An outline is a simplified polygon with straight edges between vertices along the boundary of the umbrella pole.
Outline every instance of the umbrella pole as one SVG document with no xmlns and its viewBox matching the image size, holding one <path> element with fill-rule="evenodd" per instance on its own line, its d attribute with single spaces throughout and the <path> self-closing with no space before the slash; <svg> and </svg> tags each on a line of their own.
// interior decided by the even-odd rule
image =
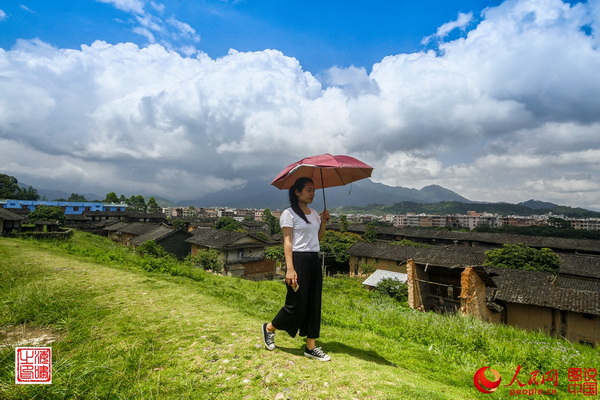
<svg viewBox="0 0 600 400">
<path fill-rule="evenodd" d="M 325 191 L 325 185 L 323 179 L 323 175 L 322 168 L 320 168 L 321 180 L 323 195 L 324 206 L 324 210 L 328 209 L 327 208 L 326 206 Z"/>
</svg>

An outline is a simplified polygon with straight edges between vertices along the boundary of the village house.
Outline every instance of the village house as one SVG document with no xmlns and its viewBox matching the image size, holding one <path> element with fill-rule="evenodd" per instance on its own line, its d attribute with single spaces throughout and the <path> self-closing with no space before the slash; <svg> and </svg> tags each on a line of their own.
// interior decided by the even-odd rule
<svg viewBox="0 0 600 400">
<path fill-rule="evenodd" d="M 515 270 L 480 266 L 485 260 L 485 247 L 435 246 L 425 248 L 395 245 L 390 243 L 376 243 L 358 242 L 349 249 L 350 258 L 350 274 L 360 274 L 365 266 L 397 272 L 406 273 L 409 294 L 408 303 L 413 308 L 425 311 L 456 312 L 472 315 L 486 322 L 501 323 L 531 330 L 540 330 L 550 335 L 563 337 L 571 341 L 600 346 L 600 256 L 569 254 L 559 254 L 560 269 L 557 275 L 544 272 Z"/>
<path fill-rule="evenodd" d="M 192 236 L 192 234 L 184 230 L 174 228 L 164 224 L 162 224 L 157 227 L 131 240 L 131 244 L 133 247 L 137 247 L 149 241 L 154 241 L 169 253 L 181 259 L 183 259 L 191 253 L 191 245 L 185 241 Z"/>
<path fill-rule="evenodd" d="M 0 208 L 0 235 L 14 233 L 12 232 L 17 232 L 21 230 L 21 223 L 24 217 L 3 208 Z"/>
<path fill-rule="evenodd" d="M 34 222 L 35 230 L 35 231 L 40 232 L 59 232 L 60 230 L 59 222 L 56 220 L 38 220 Z"/>
<path fill-rule="evenodd" d="M 193 236 L 185 241 L 191 244 L 191 254 L 196 256 L 201 249 L 217 249 L 219 252 L 219 258 L 223 263 L 225 271 L 228 275 L 241 277 L 252 280 L 273 279 L 275 276 L 275 262 L 265 258 L 265 248 L 269 243 L 259 237 L 249 233 L 210 229 L 200 229 L 195 231 Z"/>
<path fill-rule="evenodd" d="M 153 224 L 141 222 L 128 222 L 120 221 L 102 228 L 107 232 L 108 238 L 123 245 L 130 245 L 132 240 L 155 229 L 160 224 Z"/>
<path fill-rule="evenodd" d="M 65 215 L 76 214 L 80 215 L 87 211 L 101 211 L 124 212 L 127 210 L 128 205 L 124 204 L 120 204 L 97 202 L 80 202 L 58 201 L 34 200 L 7 200 L 2 202 L 1 206 L 12 211 L 15 210 L 26 210 L 27 213 L 34 211 L 39 206 L 52 206 L 59 207 L 64 210 Z"/>
<path fill-rule="evenodd" d="M 376 237 L 380 240 L 393 241 L 410 240 L 415 242 L 437 246 L 444 246 L 453 245 L 465 247 L 478 247 L 487 250 L 501 247 L 505 244 L 516 244 L 521 243 L 534 248 L 549 248 L 558 253 L 567 253 L 583 255 L 600 255 L 600 244 L 598 240 L 578 239 L 510 234 L 496 233 L 452 231 L 408 228 L 376 227 L 377 231 Z M 364 234 L 366 225 L 350 225 L 348 231 L 359 234 Z M 336 225 L 331 225 L 332 229 L 340 228 Z"/>
</svg>

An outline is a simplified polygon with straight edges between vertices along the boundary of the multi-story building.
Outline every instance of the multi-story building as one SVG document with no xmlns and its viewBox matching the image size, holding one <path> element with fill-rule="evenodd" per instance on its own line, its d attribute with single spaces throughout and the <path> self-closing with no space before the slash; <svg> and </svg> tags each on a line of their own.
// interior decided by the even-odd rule
<svg viewBox="0 0 600 400">
<path fill-rule="evenodd" d="M 96 202 L 79 202 L 57 201 L 45 201 L 23 200 L 6 200 L 1 202 L 0 203 L 0 207 L 1 207 L 13 212 L 19 213 L 19 211 L 23 211 L 27 213 L 35 211 L 36 207 L 41 206 L 54 206 L 62 208 L 66 215 L 81 215 L 86 211 L 111 212 L 123 212 L 127 211 L 128 204 L 123 204 Z"/>
</svg>

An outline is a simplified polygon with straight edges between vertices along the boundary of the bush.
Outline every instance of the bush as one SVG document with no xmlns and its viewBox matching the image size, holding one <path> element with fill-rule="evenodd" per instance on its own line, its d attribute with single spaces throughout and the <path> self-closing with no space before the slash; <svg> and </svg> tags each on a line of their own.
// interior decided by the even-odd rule
<svg viewBox="0 0 600 400">
<path fill-rule="evenodd" d="M 378 284 L 375 289 L 376 291 L 387 295 L 395 299 L 400 302 L 406 302 L 408 299 L 408 286 L 407 284 L 392 278 L 383 278 Z"/>
<path fill-rule="evenodd" d="M 162 247 L 153 240 L 150 240 L 145 242 L 141 245 L 137 247 L 136 251 L 143 256 L 148 256 L 156 258 L 166 257 L 169 253 Z"/>
<path fill-rule="evenodd" d="M 370 274 L 374 272 L 377 269 L 375 264 L 373 264 L 361 263 L 359 269 L 362 273 L 363 274 Z"/>
<path fill-rule="evenodd" d="M 222 261 L 219 258 L 219 251 L 215 249 L 205 249 L 199 251 L 197 255 L 190 255 L 184 260 L 191 266 L 213 271 L 215 273 L 221 273 L 224 269 Z"/>
</svg>

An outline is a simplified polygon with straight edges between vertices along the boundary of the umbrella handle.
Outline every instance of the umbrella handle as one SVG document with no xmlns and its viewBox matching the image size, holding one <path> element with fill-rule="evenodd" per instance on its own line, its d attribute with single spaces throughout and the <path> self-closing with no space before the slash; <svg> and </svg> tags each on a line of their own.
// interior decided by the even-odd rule
<svg viewBox="0 0 600 400">
<path fill-rule="evenodd" d="M 328 209 L 327 208 L 326 206 L 325 191 L 325 187 L 323 179 L 323 172 L 322 168 L 320 168 L 321 180 L 323 195 L 324 206 L 324 210 Z"/>
</svg>

